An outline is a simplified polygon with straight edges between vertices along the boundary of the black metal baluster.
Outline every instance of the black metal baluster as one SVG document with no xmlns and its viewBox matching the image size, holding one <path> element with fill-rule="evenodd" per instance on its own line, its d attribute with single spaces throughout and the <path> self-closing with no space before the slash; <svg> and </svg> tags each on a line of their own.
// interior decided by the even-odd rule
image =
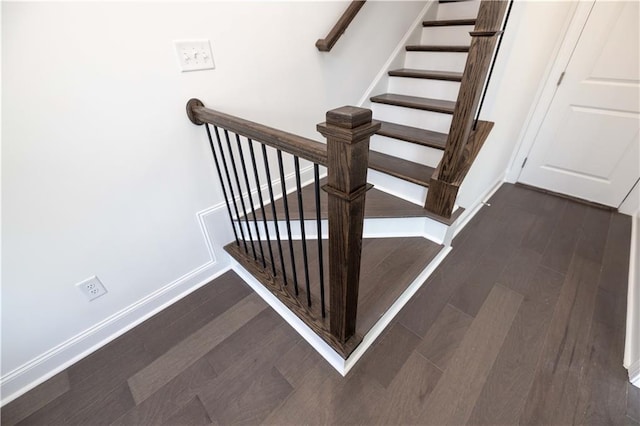
<svg viewBox="0 0 640 426">
<path fill-rule="evenodd" d="M 276 276 L 276 272 L 271 243 L 267 221 L 265 211 L 264 203 L 261 191 L 261 187 L 259 178 L 258 173 L 254 149 L 252 140 L 248 138 L 248 143 L 253 169 L 257 190 L 260 207 L 262 215 L 263 223 L 266 236 L 272 269 L 273 275 Z M 263 255 L 263 266 L 264 264 L 264 253 Z M 255 218 L 255 212 L 254 215 Z"/>
<path fill-rule="evenodd" d="M 244 158 L 243 152 L 239 135 L 236 134 L 236 140 L 241 164 L 246 186 L 248 196 L 248 200 L 252 214 L 256 234 L 257 242 L 259 247 L 260 253 L 262 260 L 263 268 L 266 268 L 266 262 L 262 245 L 262 242 L 259 229 L 258 227 L 257 218 L 251 194 L 251 190 L 248 176 L 246 164 Z M 258 186 L 258 193 L 260 189 Z"/>
<path fill-rule="evenodd" d="M 235 223 L 231 210 L 230 204 L 227 193 L 224 183 L 218 159 L 215 150 L 208 122 L 205 126 L 213 157 L 216 169 L 221 186 L 226 205 L 231 222 L 235 239 L 238 246 L 240 246 L 238 235 L 236 230 Z"/>
<path fill-rule="evenodd" d="M 214 130 L 218 144 L 219 149 L 222 162 L 227 180 L 232 201 L 238 224 L 239 229 L 243 242 L 244 247 L 246 252 L 248 253 L 248 249 L 245 236 L 240 221 L 240 217 L 234 192 L 233 187 L 228 168 L 227 163 L 219 134 L 218 127 L 214 125 Z"/>
<path fill-rule="evenodd" d="M 323 252 L 322 239 L 321 205 L 320 204 L 320 189 L 319 168 L 318 164 L 314 164 L 314 179 L 315 193 L 316 213 L 318 241 L 318 252 L 319 266 L 320 289 L 321 307 L 322 317 L 326 317 L 325 308 L 324 276 Z"/>
<path fill-rule="evenodd" d="M 277 150 L 278 163 L 279 167 L 279 172 L 281 183 L 283 200 L 285 212 L 285 216 L 287 228 L 291 262 L 292 264 L 292 271 L 294 283 L 295 294 L 296 296 L 299 294 L 296 268 L 293 244 L 292 240 L 290 218 L 287 198 L 286 187 L 282 157 L 282 152 L 279 150 Z"/>
<path fill-rule="evenodd" d="M 284 283 L 285 286 L 287 286 L 287 277 L 284 260 L 281 241 L 279 230 L 278 220 L 276 212 L 275 201 L 274 197 L 269 164 L 265 145 L 261 143 L 261 147 L 266 174 L 266 176 L 268 187 L 273 218 L 278 247 Z"/>
<path fill-rule="evenodd" d="M 257 260 L 257 257 L 254 244 L 250 225 L 246 208 L 238 175 L 237 168 L 235 162 L 227 129 L 223 129 L 225 136 L 232 166 L 238 190 L 239 191 L 240 201 L 244 215 L 245 223 L 246 221 L 247 230 L 251 244 L 254 260 Z"/>
<path fill-rule="evenodd" d="M 303 208 L 302 191 L 300 173 L 299 157 L 294 156 L 295 173 L 297 192 L 300 221 L 303 253 L 303 258 L 307 296 L 307 302 L 309 307 L 311 307 L 311 297 L 308 264 L 307 247 L 305 231 L 304 217 Z"/>
</svg>

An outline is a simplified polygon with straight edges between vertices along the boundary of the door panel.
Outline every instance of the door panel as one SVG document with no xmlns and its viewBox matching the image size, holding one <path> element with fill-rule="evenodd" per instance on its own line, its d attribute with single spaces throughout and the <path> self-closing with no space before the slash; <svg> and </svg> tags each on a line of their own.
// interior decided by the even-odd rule
<svg viewBox="0 0 640 426">
<path fill-rule="evenodd" d="M 611 206 L 617 208 L 640 175 L 640 103 L 639 26 L 637 17 L 640 11 L 638 2 L 611 2 L 597 1 L 593 6 L 567 67 L 561 84 L 557 90 L 537 135 L 525 166 L 519 178 L 521 182 Z"/>
</svg>

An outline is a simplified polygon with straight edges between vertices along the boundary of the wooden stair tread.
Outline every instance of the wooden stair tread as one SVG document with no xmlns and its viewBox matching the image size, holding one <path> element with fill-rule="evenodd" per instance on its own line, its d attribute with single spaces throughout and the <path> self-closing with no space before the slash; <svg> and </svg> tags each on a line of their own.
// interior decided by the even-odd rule
<svg viewBox="0 0 640 426">
<path fill-rule="evenodd" d="M 390 218 L 413 217 L 430 217 L 428 212 L 421 206 L 410 202 L 379 190 L 378 191 L 375 187 L 367 192 L 365 204 L 365 218 Z M 313 183 L 302 187 L 302 195 L 303 215 L 306 220 L 316 220 L 315 199 L 315 189 Z M 287 195 L 290 218 L 292 220 L 299 220 L 299 216 L 298 200 L 295 192 Z M 320 201 L 321 219 L 328 219 L 328 197 L 326 191 L 320 190 Z M 283 199 L 281 198 L 275 201 L 276 214 L 279 220 L 284 220 L 284 206 Z M 270 205 L 265 205 L 264 217 L 268 220 L 273 220 L 272 209 Z M 256 209 L 256 215 L 258 220 L 262 220 L 263 215 L 261 209 Z M 320 180 L 320 186 L 326 184 L 326 178 Z M 251 213 L 249 218 L 252 219 Z"/>
<path fill-rule="evenodd" d="M 262 267 L 262 263 L 255 260 L 234 242 L 225 246 L 225 250 L 232 256 L 295 314 L 331 346 L 345 357 L 350 353 L 364 336 L 441 250 L 443 246 L 421 237 L 363 239 L 356 331 L 356 336 L 347 342 L 348 347 L 340 347 L 329 334 L 330 311 L 324 320 L 321 315 L 319 299 L 320 291 L 318 248 L 316 240 L 307 241 L 308 260 L 312 305 L 308 307 L 306 301 L 306 290 L 302 257 L 302 241 L 296 240 L 292 245 L 295 255 L 299 289 L 299 296 L 294 295 L 292 279 L 292 266 L 289 255 L 289 246 L 287 241 L 283 241 L 284 261 L 289 283 L 287 287 L 283 285 L 279 252 L 276 241 L 272 241 L 271 246 L 275 264 L 278 271 L 277 278 L 271 275 L 271 261 L 266 240 L 262 242 L 267 264 L 266 270 Z M 330 298 L 328 240 L 323 240 L 323 255 L 327 309 Z M 254 242 L 256 251 L 259 252 L 258 244 Z"/>
<path fill-rule="evenodd" d="M 403 69 L 392 70 L 388 72 L 389 76 L 415 78 L 428 79 L 450 81 L 461 82 L 463 74 L 458 72 L 440 71 L 427 70 L 413 69 L 409 69 L 401 68 Z"/>
<path fill-rule="evenodd" d="M 388 122 L 380 121 L 381 127 L 377 134 L 413 143 L 438 149 L 445 149 L 447 138 L 447 134 L 409 126 Z"/>
<path fill-rule="evenodd" d="M 416 184 L 421 186 L 428 187 L 430 179 L 435 169 L 431 167 L 381 153 L 374 151 L 370 151 L 369 156 L 369 166 L 370 168 L 399 178 Z"/>
<path fill-rule="evenodd" d="M 456 102 L 451 101 L 411 96 L 387 93 L 375 96 L 370 98 L 371 102 L 393 105 L 442 113 L 453 114 Z"/>
<path fill-rule="evenodd" d="M 468 19 L 459 19 L 441 20 L 437 20 L 423 21 L 423 27 L 429 27 L 452 26 L 475 25 L 477 19 L 473 18 Z"/>
<path fill-rule="evenodd" d="M 426 52 L 430 51 L 435 52 L 469 52 L 469 46 L 455 45 L 407 45 L 406 48 L 407 51 L 419 51 Z"/>
</svg>

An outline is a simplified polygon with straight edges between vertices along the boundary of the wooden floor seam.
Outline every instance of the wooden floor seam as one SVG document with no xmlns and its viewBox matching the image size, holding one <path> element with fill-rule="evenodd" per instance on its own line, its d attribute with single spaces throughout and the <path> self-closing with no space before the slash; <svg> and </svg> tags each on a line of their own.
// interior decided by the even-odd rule
<svg viewBox="0 0 640 426">
<path fill-rule="evenodd" d="M 345 378 L 336 372 L 311 346 L 233 272 L 227 272 L 2 408 L 0 413 L 2 425 L 172 424 L 177 425 L 233 424 L 409 424 L 432 425 L 487 424 L 637 424 L 640 416 L 640 390 L 629 383 L 623 361 L 631 217 L 505 183 L 456 237 L 452 250 Z M 392 271 L 403 263 L 386 254 L 384 245 L 370 242 L 367 250 L 377 252 L 374 269 Z"/>
</svg>

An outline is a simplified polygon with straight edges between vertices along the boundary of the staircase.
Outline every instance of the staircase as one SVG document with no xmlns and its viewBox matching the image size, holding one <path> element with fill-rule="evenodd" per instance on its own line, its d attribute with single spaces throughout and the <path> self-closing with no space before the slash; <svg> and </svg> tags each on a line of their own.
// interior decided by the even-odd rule
<svg viewBox="0 0 640 426">
<path fill-rule="evenodd" d="M 375 183 L 396 193 L 411 192 L 424 200 L 426 209 L 433 213 L 433 218 L 450 225 L 464 210 L 453 205 L 460 181 L 446 187 L 448 202 L 443 205 L 425 197 L 426 189 L 433 184 L 438 185 L 438 167 L 448 146 L 450 151 L 455 151 L 450 135 L 455 116 L 474 102 L 470 99 L 458 99 L 468 61 L 470 50 L 478 45 L 469 34 L 474 32 L 481 3 L 477 0 L 461 1 L 440 1 L 434 19 L 423 20 L 419 42 L 407 44 L 401 61 L 403 68 L 388 70 L 387 93 L 376 94 L 363 106 L 372 108 L 375 119 L 382 123 L 382 127 L 371 140 L 371 169 L 423 188 L 422 191 L 412 190 L 389 179 L 377 179 Z M 467 163 L 460 172 L 462 180 L 471 166 Z M 493 123 L 481 122 L 473 125 L 490 128 Z M 468 141 L 468 136 L 462 136 L 462 142 Z M 450 176 L 445 183 L 452 183 Z M 486 12 L 483 21 L 487 19 Z"/>
<path fill-rule="evenodd" d="M 403 68 L 388 70 L 387 92 L 371 96 L 371 109 L 344 107 L 326 112 L 326 121 L 316 129 L 328 140 L 325 144 L 206 108 L 198 99 L 189 100 L 186 111 L 193 124 L 205 125 L 235 239 L 225 247 L 253 288 L 286 317 L 291 312 L 294 328 L 297 322 L 324 342 L 317 346 L 313 337 L 306 337 L 322 353 L 324 344 L 341 358 L 341 369 L 325 355 L 343 374 L 391 320 L 450 249 L 444 236 L 464 209 L 455 207 L 457 192 L 494 124 L 475 118 L 507 6 L 504 0 L 439 1 L 436 19 L 422 21 L 421 43 L 406 45 Z M 372 187 L 381 176 L 424 190 L 423 207 Z M 443 235 L 433 238 L 427 228 L 439 227 Z M 334 37 L 319 50 L 327 51 L 338 39 Z M 333 29 L 331 33 L 340 35 L 345 29 Z"/>
<path fill-rule="evenodd" d="M 476 1 L 438 3 L 437 19 L 424 21 L 420 43 L 405 46 L 404 67 L 388 71 L 387 93 L 378 94 L 370 98 L 374 119 L 379 120 L 383 126 L 371 140 L 370 168 L 412 183 L 427 188 L 444 151 L 468 52 L 471 39 L 468 32 L 473 31 L 480 2 Z"/>
</svg>

